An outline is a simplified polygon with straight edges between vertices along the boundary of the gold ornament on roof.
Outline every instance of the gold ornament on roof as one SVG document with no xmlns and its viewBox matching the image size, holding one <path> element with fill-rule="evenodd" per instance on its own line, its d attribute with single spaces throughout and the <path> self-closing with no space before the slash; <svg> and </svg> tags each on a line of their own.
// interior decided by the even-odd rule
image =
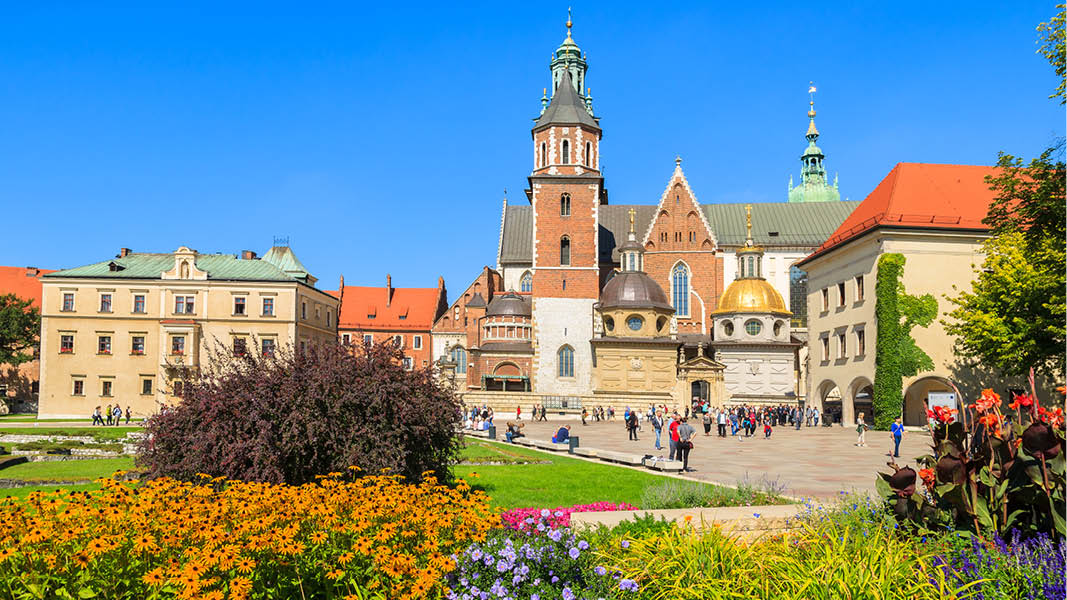
<svg viewBox="0 0 1067 600">
<path fill-rule="evenodd" d="M 767 313 L 785 316 L 792 316 L 781 294 L 766 280 L 757 278 L 746 278 L 733 281 L 724 292 L 719 301 L 718 307 L 711 314 L 738 313 Z"/>
<path fill-rule="evenodd" d="M 635 233 L 635 215 L 636 211 L 632 206 L 629 210 L 630 233 Z"/>
<path fill-rule="evenodd" d="M 751 205 L 745 205 L 746 217 L 746 240 L 744 246 L 738 250 L 738 253 L 763 252 L 763 248 L 755 245 L 752 236 L 752 230 Z"/>
</svg>

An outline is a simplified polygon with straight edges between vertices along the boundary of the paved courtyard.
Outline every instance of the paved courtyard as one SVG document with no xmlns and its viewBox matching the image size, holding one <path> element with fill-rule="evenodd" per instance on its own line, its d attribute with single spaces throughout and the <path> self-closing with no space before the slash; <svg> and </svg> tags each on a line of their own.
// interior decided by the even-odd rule
<svg viewBox="0 0 1067 600">
<path fill-rule="evenodd" d="M 697 470 L 687 474 L 691 478 L 732 485 L 744 480 L 757 481 L 764 479 L 776 481 L 788 495 L 825 499 L 837 496 L 843 491 L 856 491 L 874 494 L 876 472 L 886 470 L 892 447 L 889 432 L 868 431 L 866 447 L 855 447 L 856 436 L 853 428 L 832 427 L 802 428 L 798 431 L 785 427 L 776 427 L 771 438 L 764 439 L 761 429 L 751 438 L 719 438 L 713 425 L 710 437 L 704 437 L 702 425 L 696 424 L 697 434 L 690 456 L 690 466 Z M 524 419 L 524 431 L 530 438 L 549 440 L 561 424 L 571 424 L 571 434 L 579 437 L 580 446 L 667 457 L 668 452 L 665 433 L 662 452 L 654 450 L 655 435 L 649 424 L 643 422 L 638 441 L 630 441 L 621 419 L 599 423 L 591 422 L 586 426 L 575 420 L 553 421 L 549 415 L 549 422 L 532 423 Z M 929 453 L 929 436 L 925 432 L 908 431 L 905 435 L 898 464 L 915 466 L 914 457 Z M 498 415 L 496 421 L 501 438 L 506 420 Z"/>
</svg>

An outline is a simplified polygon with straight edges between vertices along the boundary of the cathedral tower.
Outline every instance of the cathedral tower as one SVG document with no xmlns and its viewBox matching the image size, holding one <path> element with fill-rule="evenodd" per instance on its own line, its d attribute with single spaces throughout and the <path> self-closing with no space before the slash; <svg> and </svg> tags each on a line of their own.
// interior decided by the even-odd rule
<svg viewBox="0 0 1067 600">
<path fill-rule="evenodd" d="M 534 389 L 542 393 L 576 394 L 588 393 L 592 355 L 588 344 L 592 334 L 592 306 L 599 296 L 599 207 L 608 201 L 600 171 L 599 148 L 602 133 L 588 94 L 582 95 L 580 86 L 584 83 L 587 65 L 571 35 L 572 22 L 568 18 L 566 38 L 553 55 L 550 67 L 552 75 L 552 98 L 542 98 L 542 110 L 532 129 L 534 163 L 527 194 L 532 206 L 533 219 L 532 236 L 533 317 L 535 332 Z"/>
<path fill-rule="evenodd" d="M 790 176 L 788 202 L 805 202 L 836 201 L 840 199 L 836 175 L 833 185 L 829 185 L 825 168 L 823 162 L 825 156 L 820 148 L 816 144 L 819 134 L 815 124 L 814 94 L 817 89 L 812 84 L 809 88 L 810 97 L 808 114 L 809 120 L 809 125 L 805 136 L 808 141 L 808 145 L 800 158 L 802 165 L 801 183 L 794 187 Z"/>
</svg>

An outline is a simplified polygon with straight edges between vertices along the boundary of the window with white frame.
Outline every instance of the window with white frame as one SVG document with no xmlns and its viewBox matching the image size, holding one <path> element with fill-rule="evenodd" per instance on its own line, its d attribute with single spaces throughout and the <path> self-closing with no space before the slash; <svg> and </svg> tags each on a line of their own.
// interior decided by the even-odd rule
<svg viewBox="0 0 1067 600">
<path fill-rule="evenodd" d="M 98 338 L 98 354 L 111 354 L 111 335 L 99 335 Z"/>
<path fill-rule="evenodd" d="M 189 295 L 175 295 L 175 303 L 174 314 L 193 314 L 195 311 L 195 296 Z"/>
<path fill-rule="evenodd" d="M 559 349 L 557 354 L 558 366 L 558 377 L 574 377 L 574 352 L 571 347 L 565 345 Z"/>
<path fill-rule="evenodd" d="M 100 296 L 100 303 L 99 312 L 108 313 L 112 312 L 112 293 L 101 293 Z"/>
<path fill-rule="evenodd" d="M 131 354 L 138 355 L 143 355 L 145 351 L 145 336 L 141 335 L 135 335 L 131 337 Z"/>
<path fill-rule="evenodd" d="M 672 303 L 676 311 L 677 316 L 682 317 L 689 317 L 689 270 L 687 266 L 683 264 L 678 264 L 673 268 L 671 279 Z"/>
<path fill-rule="evenodd" d="M 464 375 L 467 371 L 467 352 L 462 346 L 454 346 L 451 351 L 451 359 L 456 365 L 456 371 L 457 375 Z"/>
<path fill-rule="evenodd" d="M 72 292 L 64 292 L 62 302 L 62 312 L 70 312 L 75 310 L 75 294 Z"/>
<path fill-rule="evenodd" d="M 133 297 L 133 313 L 146 313 L 146 298 L 145 294 L 135 294 Z"/>
<path fill-rule="evenodd" d="M 234 296 L 233 314 L 236 316 L 242 316 L 246 314 L 246 305 L 247 299 L 243 296 Z"/>
<path fill-rule="evenodd" d="M 532 274 L 528 271 L 523 273 L 520 282 L 520 291 L 525 292 L 532 292 Z"/>
<path fill-rule="evenodd" d="M 262 316 L 274 316 L 274 297 L 263 297 L 262 300 Z"/>
<path fill-rule="evenodd" d="M 413 335 L 413 349 L 417 350 L 422 348 L 422 335 Z"/>
</svg>

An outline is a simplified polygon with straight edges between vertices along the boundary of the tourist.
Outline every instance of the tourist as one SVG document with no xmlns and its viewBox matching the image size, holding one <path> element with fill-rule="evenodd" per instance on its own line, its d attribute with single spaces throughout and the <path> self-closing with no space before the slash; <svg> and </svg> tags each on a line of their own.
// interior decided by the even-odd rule
<svg viewBox="0 0 1067 600">
<path fill-rule="evenodd" d="M 131 409 L 128 405 L 125 412 L 125 424 L 127 424 L 128 425 L 131 419 L 132 414 Z"/>
<path fill-rule="evenodd" d="M 629 432 L 629 439 L 636 442 L 638 439 L 637 435 L 639 424 L 639 420 L 636 411 L 628 411 L 627 425 L 626 425 Z"/>
<path fill-rule="evenodd" d="M 669 460 L 675 460 L 677 456 L 680 458 L 678 454 L 679 447 L 678 446 L 679 439 L 678 428 L 681 424 L 681 420 L 677 412 L 673 412 L 671 416 L 671 421 L 668 427 L 670 451 Z"/>
<path fill-rule="evenodd" d="M 569 433 L 570 427 L 569 425 L 565 425 L 560 428 L 552 439 L 552 443 L 564 443 L 568 442 L 570 435 Z"/>
<path fill-rule="evenodd" d="M 581 413 L 581 417 L 582 425 L 585 426 L 587 425 L 587 419 L 588 413 L 587 409 L 583 407 Z"/>
<path fill-rule="evenodd" d="M 726 436 L 726 428 L 727 416 L 724 410 L 720 408 L 717 415 L 718 436 L 725 438 Z"/>
<path fill-rule="evenodd" d="M 625 409 L 624 414 L 624 422 L 629 422 L 631 411 L 628 405 Z"/>
<path fill-rule="evenodd" d="M 113 417 L 112 410 L 112 405 L 107 405 L 105 414 L 106 418 L 106 425 L 111 426 Z"/>
<path fill-rule="evenodd" d="M 678 457 L 683 463 L 683 471 L 688 472 L 695 470 L 688 467 L 688 460 L 690 452 L 693 447 L 692 439 L 697 431 L 687 422 L 687 418 L 683 418 L 680 425 L 676 429 L 678 440 Z"/>
<path fill-rule="evenodd" d="M 608 409 L 607 416 L 608 414 L 608 420 L 613 420 L 615 416 L 615 411 L 613 406 L 609 406 Z"/>
<path fill-rule="evenodd" d="M 857 423 L 856 431 L 858 436 L 856 446 L 861 447 L 866 447 L 865 438 L 865 432 L 867 431 L 868 427 L 865 422 L 864 417 L 864 413 L 860 412 L 857 417 L 856 423 Z"/>
<path fill-rule="evenodd" d="M 521 420 L 521 405 L 516 406 L 516 420 Z"/>
<path fill-rule="evenodd" d="M 899 457 L 899 449 L 904 433 L 904 428 L 902 424 L 902 420 L 899 416 L 891 426 L 891 436 L 894 446 L 892 457 Z"/>
<path fill-rule="evenodd" d="M 508 422 L 505 434 L 507 442 L 512 443 L 515 438 L 524 437 L 522 429 L 525 425 L 521 423 L 515 424 L 517 423 Z"/>
<path fill-rule="evenodd" d="M 97 406 L 92 414 L 93 424 L 94 426 L 98 424 L 102 426 L 105 425 L 104 420 L 101 413 L 101 407 Z"/>
<path fill-rule="evenodd" d="M 814 427 L 818 427 L 819 423 L 820 415 L 818 410 L 813 408 L 813 425 Z"/>
<path fill-rule="evenodd" d="M 541 414 L 540 421 L 547 421 L 547 410 L 546 408 L 542 403 L 541 408 Z"/>
<path fill-rule="evenodd" d="M 652 421 L 651 423 L 655 433 L 655 450 L 661 450 L 661 437 L 662 429 L 664 424 L 662 414 L 658 412 L 653 414 Z"/>
<path fill-rule="evenodd" d="M 764 431 L 765 439 L 770 439 L 773 429 L 769 420 L 764 422 Z"/>
<path fill-rule="evenodd" d="M 704 436 L 710 436 L 711 427 L 712 423 L 712 418 L 710 414 L 705 410 L 702 415 L 702 420 L 704 428 Z"/>
</svg>

